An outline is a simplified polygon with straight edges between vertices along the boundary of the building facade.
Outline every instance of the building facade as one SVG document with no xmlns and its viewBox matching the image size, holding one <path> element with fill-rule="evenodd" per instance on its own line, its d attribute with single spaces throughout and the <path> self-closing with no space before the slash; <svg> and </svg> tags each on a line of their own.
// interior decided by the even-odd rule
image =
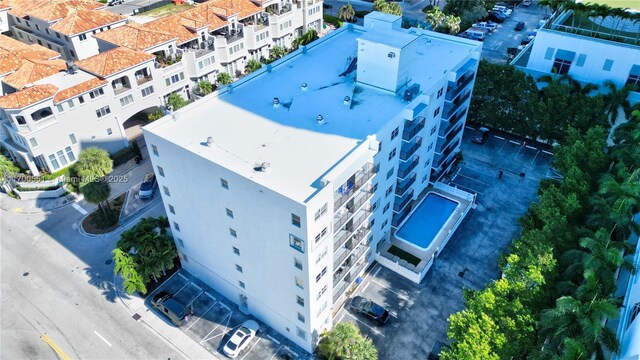
<svg viewBox="0 0 640 360">
<path fill-rule="evenodd" d="M 482 43 L 417 29 L 404 30 L 400 28 L 401 17 L 373 12 L 366 16 L 364 26 L 348 25 L 219 91 L 143 128 L 182 264 L 186 269 L 308 351 L 312 351 L 322 331 L 333 326 L 333 314 L 346 299 L 349 290 L 375 258 L 378 245 L 406 216 L 421 192 L 446 171 L 459 148 Z"/>
</svg>

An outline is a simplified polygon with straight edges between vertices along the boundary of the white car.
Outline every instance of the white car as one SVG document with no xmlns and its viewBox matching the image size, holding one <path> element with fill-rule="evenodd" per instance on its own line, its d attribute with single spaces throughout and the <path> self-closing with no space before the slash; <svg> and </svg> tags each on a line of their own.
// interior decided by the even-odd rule
<svg viewBox="0 0 640 360">
<path fill-rule="evenodd" d="M 255 336 L 259 330 L 259 324 L 255 321 L 251 320 L 247 320 L 236 330 L 234 332 L 223 348 L 223 352 L 230 358 L 236 358 L 240 353 L 250 342 Z"/>
</svg>

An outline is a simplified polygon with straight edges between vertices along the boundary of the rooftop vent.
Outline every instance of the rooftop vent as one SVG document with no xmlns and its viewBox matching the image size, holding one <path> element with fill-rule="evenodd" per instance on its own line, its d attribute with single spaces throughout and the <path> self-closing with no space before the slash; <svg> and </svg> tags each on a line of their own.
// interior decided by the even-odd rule
<svg viewBox="0 0 640 360">
<path fill-rule="evenodd" d="M 213 137 L 209 136 L 208 138 L 207 136 L 207 146 L 210 147 L 211 147 L 214 142 Z"/>
<path fill-rule="evenodd" d="M 266 172 L 269 167 L 270 167 L 270 163 L 266 162 L 262 162 L 261 164 L 254 166 L 254 171 L 261 172 Z"/>
<path fill-rule="evenodd" d="M 301 89 L 301 90 L 306 91 L 308 87 L 307 83 L 305 81 L 303 84 L 302 82 Z"/>
<path fill-rule="evenodd" d="M 278 97 L 274 97 L 273 100 L 273 106 L 274 108 L 278 108 L 280 105 L 280 101 Z"/>
<path fill-rule="evenodd" d="M 321 125 L 325 123 L 325 121 L 322 115 L 319 114 L 316 119 L 317 123 L 317 124 Z"/>
<path fill-rule="evenodd" d="M 349 105 L 351 101 L 351 98 L 349 96 L 345 96 L 344 99 L 344 103 L 345 105 Z"/>
</svg>

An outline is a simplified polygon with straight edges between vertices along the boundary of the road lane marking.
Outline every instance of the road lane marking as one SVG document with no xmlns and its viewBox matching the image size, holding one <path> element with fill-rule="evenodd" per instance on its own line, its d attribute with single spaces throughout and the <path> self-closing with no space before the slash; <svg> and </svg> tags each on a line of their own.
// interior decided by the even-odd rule
<svg viewBox="0 0 640 360">
<path fill-rule="evenodd" d="M 87 215 L 88 213 L 88 212 L 76 203 L 72 203 L 72 207 L 74 208 L 83 215 Z"/>
<path fill-rule="evenodd" d="M 96 331 L 94 331 L 95 336 L 96 335 L 102 340 L 110 347 L 112 347 L 112 345 L 102 336 Z"/>
<path fill-rule="evenodd" d="M 44 334 L 39 337 L 53 349 L 60 358 L 62 360 L 71 360 L 71 358 L 56 344 L 46 335 L 48 334 Z"/>
<path fill-rule="evenodd" d="M 272 360 L 277 356 L 278 356 L 278 354 L 280 350 L 283 346 L 282 344 L 274 353 L 274 355 L 269 359 Z"/>
</svg>

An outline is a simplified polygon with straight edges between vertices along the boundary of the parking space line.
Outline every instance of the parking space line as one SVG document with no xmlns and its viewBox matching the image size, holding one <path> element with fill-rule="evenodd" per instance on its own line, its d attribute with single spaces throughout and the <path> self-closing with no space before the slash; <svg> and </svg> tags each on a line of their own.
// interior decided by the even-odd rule
<svg viewBox="0 0 640 360">
<path fill-rule="evenodd" d="M 544 150 L 542 150 L 542 152 L 548 155 L 554 156 L 552 155 L 555 155 L 551 152 Z"/>
<path fill-rule="evenodd" d="M 112 345 L 102 336 L 96 331 L 94 331 L 95 336 L 96 335 L 102 340 L 110 347 L 112 347 Z"/>
<path fill-rule="evenodd" d="M 275 343 L 279 345 L 280 343 L 280 341 L 279 341 L 268 334 L 266 334 L 267 339 L 268 338 Z"/>
<path fill-rule="evenodd" d="M 378 335 L 381 335 L 382 337 L 386 337 L 385 335 L 376 329 L 365 323 L 357 318 L 353 315 L 347 311 L 345 311 L 347 315 L 348 315 L 353 319 L 358 322 L 370 329 L 375 333 Z"/>
<path fill-rule="evenodd" d="M 376 270 L 373 274 L 372 276 L 375 277 L 377 277 L 378 274 L 381 269 L 381 266 L 378 266 Z"/>
<path fill-rule="evenodd" d="M 461 174 L 457 174 L 461 177 L 469 179 L 477 182 L 483 185 L 488 186 L 489 186 L 489 184 L 477 179 Z"/>
<path fill-rule="evenodd" d="M 468 192 L 476 193 L 477 194 L 481 195 L 484 193 L 479 191 L 478 191 L 470 187 L 462 185 L 456 183 L 452 183 L 456 186 L 454 187 L 460 188 Z"/>
<path fill-rule="evenodd" d="M 392 290 L 388 287 L 372 279 L 369 281 L 371 281 L 382 287 L 391 292 L 395 294 L 400 298 L 406 301 L 410 301 L 411 300 L 407 297 Z"/>
<path fill-rule="evenodd" d="M 370 284 L 370 282 L 368 282 L 362 289 L 360 293 L 363 293 L 367 288 Z"/>
<path fill-rule="evenodd" d="M 465 126 L 465 128 L 470 130 L 474 130 L 476 129 L 470 126 Z"/>
<path fill-rule="evenodd" d="M 256 336 L 257 340 L 253 345 L 245 354 L 241 359 L 241 360 L 245 358 L 253 349 L 260 341 L 263 338 Z"/>
<path fill-rule="evenodd" d="M 187 277 L 178 272 L 177 274 L 189 283 L 191 282 Z"/>
<path fill-rule="evenodd" d="M 344 312 L 347 310 L 344 310 L 343 313 L 338 320 L 337 323 L 339 323 L 343 320 L 344 316 Z"/>
<path fill-rule="evenodd" d="M 204 291 L 202 291 L 192 299 L 186 306 L 187 307 L 192 304 L 193 304 L 194 301 L 204 293 Z"/>
<path fill-rule="evenodd" d="M 529 145 L 525 145 L 526 148 L 534 150 L 536 150 L 538 149 L 534 147 Z"/>
<path fill-rule="evenodd" d="M 206 309 L 206 311 L 201 315 L 203 316 L 198 316 L 196 320 L 188 327 L 187 327 L 185 331 L 189 330 L 192 326 L 196 324 L 212 307 L 216 305 L 217 301 L 215 301 L 210 307 Z"/>
<path fill-rule="evenodd" d="M 501 140 L 505 140 L 505 138 L 497 135 L 494 135 L 494 137 Z"/>
<path fill-rule="evenodd" d="M 209 335 L 215 331 L 222 323 L 226 318 L 227 322 L 224 326 L 225 328 L 229 327 L 227 326 L 231 318 L 231 316 L 232 312 L 229 312 L 220 322 L 220 323 L 215 326 L 200 342 L 200 344 L 204 344 L 203 343 L 212 339 L 218 336 L 219 336 L 223 335 L 227 333 L 227 331 L 223 331 L 222 333 L 215 336 L 209 338 Z"/>
<path fill-rule="evenodd" d="M 513 140 L 509 140 L 509 142 L 510 142 L 517 145 L 521 145 L 520 142 L 515 141 Z"/>
<path fill-rule="evenodd" d="M 278 354 L 280 350 L 284 345 L 281 345 L 274 353 L 270 359 L 271 360 L 273 360 Z"/>
<path fill-rule="evenodd" d="M 533 159 L 532 159 L 530 163 L 533 164 L 537 158 L 537 157 L 540 153 L 540 150 L 538 150 L 535 155 Z"/>
</svg>

